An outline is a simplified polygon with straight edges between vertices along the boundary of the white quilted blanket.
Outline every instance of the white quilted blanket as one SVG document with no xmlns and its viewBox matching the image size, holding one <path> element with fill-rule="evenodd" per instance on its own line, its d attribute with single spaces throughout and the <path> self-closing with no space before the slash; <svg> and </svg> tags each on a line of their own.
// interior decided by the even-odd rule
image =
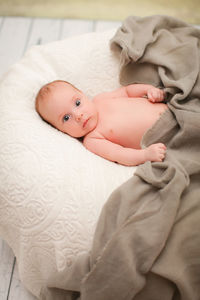
<svg viewBox="0 0 200 300">
<path fill-rule="evenodd" d="M 33 46 L 21 61 L 13 66 L 0 82 L 0 181 L 0 235 L 9 244 L 17 258 L 19 273 L 21 279 L 24 284 L 34 295 L 38 296 L 42 287 L 47 284 L 49 275 L 54 274 L 72 266 L 77 257 L 87 252 L 90 248 L 95 226 L 102 207 L 110 193 L 119 185 L 132 175 L 135 168 L 121 166 L 103 159 L 86 150 L 79 141 L 68 136 L 58 131 L 42 121 L 35 111 L 34 106 L 34 99 L 37 92 L 43 84 L 56 79 L 63 79 L 71 82 L 91 97 L 100 92 L 110 90 L 118 87 L 118 61 L 109 50 L 109 39 L 113 36 L 114 30 L 101 33 L 92 33 L 40 46 Z"/>
</svg>

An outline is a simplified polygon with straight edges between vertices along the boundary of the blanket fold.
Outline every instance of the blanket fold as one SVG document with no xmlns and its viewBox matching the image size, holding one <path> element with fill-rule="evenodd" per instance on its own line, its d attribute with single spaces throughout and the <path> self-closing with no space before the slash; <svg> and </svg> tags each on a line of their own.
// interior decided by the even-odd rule
<svg viewBox="0 0 200 300">
<path fill-rule="evenodd" d="M 168 96 L 168 105 L 169 109 L 145 135 L 142 142 L 142 148 L 158 141 L 167 144 L 167 155 L 165 161 L 161 163 L 152 163 L 148 162 L 138 168 L 134 176 L 113 193 L 104 207 L 97 226 L 91 257 L 91 270 L 82 283 L 81 300 L 119 300 L 126 299 L 147 300 L 154 299 L 179 300 L 200 300 L 200 238 L 199 234 L 200 224 L 200 157 L 199 153 L 200 145 L 200 82 L 199 78 L 200 48 L 199 42 L 200 34 L 199 30 L 180 21 L 166 16 L 153 16 L 144 18 L 130 17 L 126 20 L 111 41 L 111 48 L 119 57 L 121 63 L 120 76 L 120 82 L 125 85 L 132 83 L 147 83 L 164 88 Z"/>
<path fill-rule="evenodd" d="M 158 142 L 164 142 L 167 147 L 167 154 L 164 162 L 148 162 L 138 167 L 133 177 L 116 189 L 109 198 L 102 211 L 98 222 L 90 255 L 80 289 L 80 300 L 200 300 L 200 152 L 200 30 L 181 21 L 167 16 L 152 16 L 143 18 L 137 17 L 131 17 L 127 18 L 111 40 L 111 49 L 120 59 L 120 68 L 119 77 L 121 84 L 125 85 L 133 83 L 147 83 L 163 88 L 167 94 L 168 109 L 151 129 L 143 136 L 142 147 Z"/>
</svg>

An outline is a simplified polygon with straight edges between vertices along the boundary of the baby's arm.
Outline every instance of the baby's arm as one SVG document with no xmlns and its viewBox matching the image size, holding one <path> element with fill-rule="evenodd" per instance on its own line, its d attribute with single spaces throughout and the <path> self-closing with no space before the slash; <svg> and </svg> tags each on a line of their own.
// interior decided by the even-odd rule
<svg viewBox="0 0 200 300">
<path fill-rule="evenodd" d="M 130 97 L 147 97 L 148 100 L 152 102 L 162 102 L 164 99 L 164 92 L 158 88 L 155 87 L 151 85 L 145 84 L 132 84 L 127 86 L 121 87 L 113 91 L 100 94 L 94 98 L 104 98 L 106 97 L 111 98 Z"/>
<path fill-rule="evenodd" d="M 148 100 L 152 102 L 160 102 L 164 100 L 164 91 L 151 85 L 145 84 L 133 84 L 126 86 L 126 90 L 129 97 L 147 97 Z"/>
<path fill-rule="evenodd" d="M 164 144 L 158 143 L 160 144 L 154 144 L 144 149 L 140 149 L 126 148 L 112 142 L 103 138 L 94 138 L 86 136 L 83 142 L 84 145 L 87 149 L 104 158 L 117 163 L 128 166 L 135 166 L 143 163 L 147 161 L 160 161 L 164 160 L 166 148 Z"/>
</svg>

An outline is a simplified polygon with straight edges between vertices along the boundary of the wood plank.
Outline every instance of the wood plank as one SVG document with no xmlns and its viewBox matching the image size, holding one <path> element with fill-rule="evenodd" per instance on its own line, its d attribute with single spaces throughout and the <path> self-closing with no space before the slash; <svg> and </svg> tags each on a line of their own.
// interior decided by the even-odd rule
<svg viewBox="0 0 200 300">
<path fill-rule="evenodd" d="M 43 44 L 56 40 L 58 40 L 60 35 L 62 21 L 58 19 L 50 19 L 34 18 L 31 27 L 30 34 L 28 38 L 28 42 L 26 46 L 27 49 L 33 45 Z"/>
<path fill-rule="evenodd" d="M 0 33 L 0 67 L 1 65 L 0 72 L 0 76 L 5 72 L 8 70 L 9 66 L 10 66 L 20 59 L 20 58 L 24 52 L 25 46 L 27 41 L 27 37 L 31 23 L 31 19 L 29 18 L 6 17 L 4 20 Z"/>
<path fill-rule="evenodd" d="M 13 253 L 11 249 L 7 244 L 6 242 L 1 239 L 0 240 L 0 261 L 1 259 L 0 268 L 0 299 L 6 299 L 8 293 L 10 282 L 10 281 L 12 270 L 13 265 L 14 257 Z"/>
<path fill-rule="evenodd" d="M 35 297 L 24 287 L 19 278 L 18 272 L 18 268 L 16 263 L 15 266 L 12 280 L 10 288 L 10 292 L 9 295 L 8 300 L 19 300 L 17 299 L 24 300 L 37 300 L 37 298 Z"/>
<path fill-rule="evenodd" d="M 93 29 L 94 25 L 94 22 L 92 21 L 87 20 L 83 20 L 65 19 L 67 20 L 63 20 L 62 27 L 62 31 L 60 37 L 60 39 L 65 39 L 63 38 L 69 37 L 86 33 L 94 31 Z"/>
<path fill-rule="evenodd" d="M 116 29 L 121 26 L 122 22 L 118 21 L 95 21 L 94 31 L 97 32 L 105 31 L 111 29 L 116 28 Z"/>
<path fill-rule="evenodd" d="M 4 17 L 0 17 L 0 32 L 1 30 L 2 24 L 4 19 L 2 18 Z"/>
</svg>

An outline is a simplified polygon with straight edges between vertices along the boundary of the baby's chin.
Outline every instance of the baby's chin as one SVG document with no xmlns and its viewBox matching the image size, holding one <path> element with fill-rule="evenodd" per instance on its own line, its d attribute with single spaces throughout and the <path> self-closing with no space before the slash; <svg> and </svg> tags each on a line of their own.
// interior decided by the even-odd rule
<svg viewBox="0 0 200 300">
<path fill-rule="evenodd" d="M 86 134 L 67 134 L 70 136 L 74 138 L 84 138 L 85 135 L 88 135 Z"/>
<path fill-rule="evenodd" d="M 61 130 L 62 132 L 74 138 L 82 138 L 88 133 L 82 133 L 84 132 L 78 133 L 74 133 L 68 132 L 64 130 Z"/>
</svg>

